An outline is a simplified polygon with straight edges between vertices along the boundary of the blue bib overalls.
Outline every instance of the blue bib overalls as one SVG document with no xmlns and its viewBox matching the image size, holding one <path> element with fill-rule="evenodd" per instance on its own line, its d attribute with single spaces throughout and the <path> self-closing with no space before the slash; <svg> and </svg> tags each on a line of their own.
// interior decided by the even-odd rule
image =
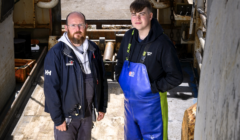
<svg viewBox="0 0 240 140">
<path fill-rule="evenodd" d="M 151 87 L 146 67 L 143 63 L 144 62 L 147 50 L 150 46 L 150 44 L 145 47 L 145 49 L 140 63 L 135 63 L 128 61 L 128 56 L 125 60 L 123 66 L 119 79 L 119 83 L 124 93 L 125 98 L 124 101 L 125 112 L 124 113 L 125 117 L 124 134 L 124 139 L 127 140 L 163 140 L 163 121 L 161 104 L 161 100 L 160 96 L 164 93 L 151 93 Z M 132 39 L 131 37 L 127 52 L 129 55 L 131 44 L 130 44 Z M 134 29 L 132 35 L 133 37 Z"/>
</svg>

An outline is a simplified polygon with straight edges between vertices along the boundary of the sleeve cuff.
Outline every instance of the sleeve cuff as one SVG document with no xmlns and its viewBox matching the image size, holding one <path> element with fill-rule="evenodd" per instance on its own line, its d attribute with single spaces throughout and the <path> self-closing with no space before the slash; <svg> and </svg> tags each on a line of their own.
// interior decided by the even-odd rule
<svg viewBox="0 0 240 140">
<path fill-rule="evenodd" d="M 54 121 L 54 125 L 57 126 L 61 125 L 65 120 L 65 118 L 61 118 L 61 120 Z"/>
<path fill-rule="evenodd" d="M 99 109 L 98 112 L 102 112 L 106 113 L 106 108 L 101 108 L 103 109 Z"/>
</svg>

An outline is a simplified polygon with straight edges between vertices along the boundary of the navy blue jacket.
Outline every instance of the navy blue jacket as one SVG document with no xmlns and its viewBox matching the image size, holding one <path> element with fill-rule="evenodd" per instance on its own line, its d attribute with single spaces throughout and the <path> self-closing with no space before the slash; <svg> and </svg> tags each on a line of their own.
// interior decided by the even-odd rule
<svg viewBox="0 0 240 140">
<path fill-rule="evenodd" d="M 167 91 L 179 85 L 183 81 L 183 77 L 181 68 L 180 63 L 177 56 L 175 48 L 173 44 L 168 37 L 164 34 L 161 26 L 154 17 L 151 22 L 151 28 L 147 37 L 142 41 L 138 43 L 138 33 L 137 29 L 134 29 L 134 33 L 133 38 L 131 44 L 131 48 L 130 52 L 129 61 L 139 63 L 146 45 L 151 43 L 151 44 L 147 52 L 147 55 L 144 63 L 147 69 L 150 82 L 151 82 L 151 87 L 152 93 L 163 92 Z M 117 57 L 118 61 L 115 67 L 115 72 L 117 80 L 118 79 L 122 69 L 123 64 L 126 59 L 127 53 L 127 48 L 129 43 L 130 37 L 131 39 L 133 29 L 126 32 L 121 44 Z"/>
<path fill-rule="evenodd" d="M 80 118 L 85 118 L 84 87 L 84 83 L 83 74 L 78 60 L 72 49 L 63 42 L 58 42 L 55 46 L 51 48 L 46 56 L 44 64 L 44 68 L 45 72 L 44 77 L 44 83 L 45 105 L 45 111 L 49 113 L 56 126 L 60 125 L 64 122 L 65 118 L 70 116 Z M 88 54 L 89 62 L 91 70 L 91 73 L 94 79 L 94 106 L 98 111 L 102 112 L 106 112 L 107 105 L 108 99 L 108 90 L 107 81 L 105 77 L 105 72 L 101 54 L 96 44 L 90 41 L 89 40 Z M 77 116 L 73 115 L 77 113 Z"/>
</svg>

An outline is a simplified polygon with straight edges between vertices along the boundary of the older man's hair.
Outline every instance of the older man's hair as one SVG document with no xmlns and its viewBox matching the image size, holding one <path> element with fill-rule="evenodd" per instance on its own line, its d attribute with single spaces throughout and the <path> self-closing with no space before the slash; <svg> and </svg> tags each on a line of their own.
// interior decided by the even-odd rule
<svg viewBox="0 0 240 140">
<path fill-rule="evenodd" d="M 71 14 L 76 13 L 77 13 L 83 16 L 84 18 L 84 23 L 86 23 L 86 19 L 84 14 L 80 12 L 75 11 L 70 13 L 69 13 L 66 18 L 66 25 L 68 25 L 68 18 Z"/>
</svg>

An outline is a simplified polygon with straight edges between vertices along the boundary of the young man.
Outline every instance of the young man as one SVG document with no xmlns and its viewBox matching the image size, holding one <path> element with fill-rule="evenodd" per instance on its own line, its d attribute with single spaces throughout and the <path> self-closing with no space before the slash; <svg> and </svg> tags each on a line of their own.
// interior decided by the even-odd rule
<svg viewBox="0 0 240 140">
<path fill-rule="evenodd" d="M 50 49 L 45 59 L 44 65 L 45 73 L 44 91 L 46 103 L 45 106 L 45 111 L 49 112 L 54 123 L 54 136 L 56 140 L 91 140 L 92 118 L 95 114 L 94 107 L 98 110 L 98 121 L 102 120 L 106 111 L 108 98 L 108 89 L 107 82 L 104 76 L 105 72 L 101 54 L 97 46 L 92 42 L 86 39 L 86 35 L 87 25 L 85 21 L 85 16 L 79 12 L 72 12 L 67 16 L 65 28 L 67 32 L 64 33 L 62 37 L 57 41 L 59 41 L 54 47 Z"/>
<path fill-rule="evenodd" d="M 128 31 L 123 38 L 120 49 L 117 56 L 118 62 L 115 68 L 116 77 L 124 93 L 125 97 L 124 103 L 125 109 L 125 124 L 124 128 L 125 136 L 125 140 L 148 140 L 152 139 L 157 140 L 167 140 L 167 123 L 168 119 L 167 112 L 167 102 L 166 91 L 167 91 L 179 85 L 183 79 L 181 68 L 173 43 L 169 39 L 163 32 L 163 30 L 157 20 L 153 18 L 151 3 L 147 0 L 136 0 L 130 5 L 131 21 L 134 28 Z"/>
</svg>

